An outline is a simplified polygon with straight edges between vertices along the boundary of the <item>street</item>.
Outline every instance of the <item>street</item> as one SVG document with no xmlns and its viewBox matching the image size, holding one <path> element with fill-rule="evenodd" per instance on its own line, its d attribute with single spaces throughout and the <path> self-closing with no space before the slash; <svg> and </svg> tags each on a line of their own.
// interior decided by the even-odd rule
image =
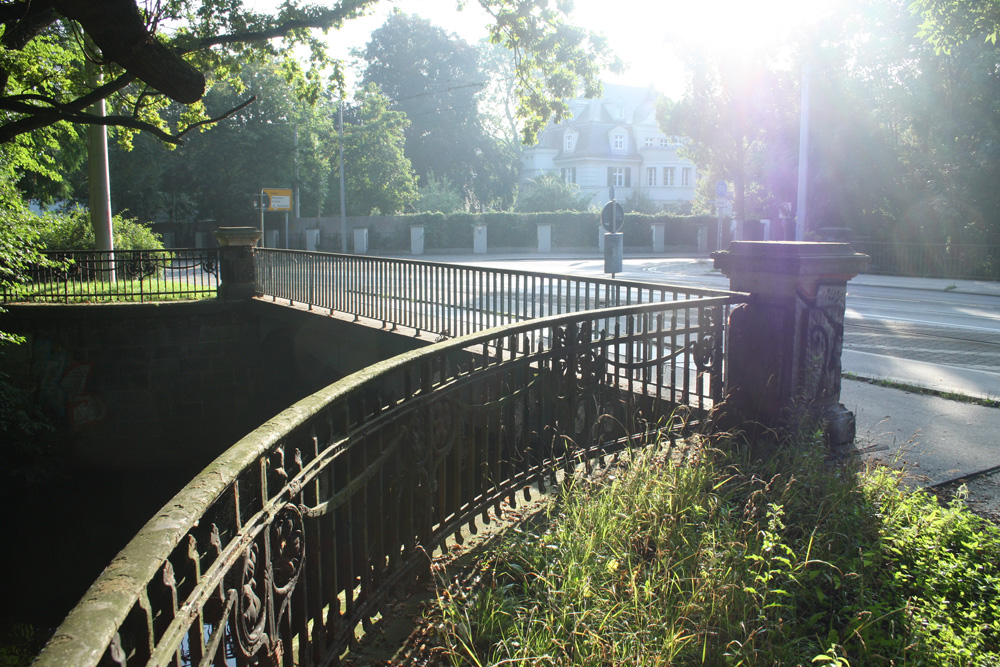
<svg viewBox="0 0 1000 667">
<path fill-rule="evenodd" d="M 1000 284 L 861 275 L 849 282 L 846 312 L 843 371 L 865 377 L 891 379 L 939 390 L 993 398 L 1000 397 Z M 712 260 L 707 258 L 661 258 L 625 258 L 620 279 L 673 284 L 712 289 L 728 289 L 728 279 L 713 268 Z M 602 258 L 522 257 L 472 259 L 464 255 L 459 263 L 531 271 L 590 276 L 605 276 Z"/>
</svg>

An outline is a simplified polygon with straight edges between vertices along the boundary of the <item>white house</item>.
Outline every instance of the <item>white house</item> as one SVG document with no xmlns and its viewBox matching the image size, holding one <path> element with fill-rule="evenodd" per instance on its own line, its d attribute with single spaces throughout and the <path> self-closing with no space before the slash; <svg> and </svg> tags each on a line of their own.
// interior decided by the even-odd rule
<svg viewBox="0 0 1000 667">
<path fill-rule="evenodd" d="M 537 145 L 523 149 L 521 182 L 526 182 L 544 173 L 559 173 L 565 181 L 578 184 L 582 192 L 590 194 L 592 205 L 602 205 L 608 200 L 609 186 L 614 185 L 616 200 L 626 200 L 637 188 L 659 205 L 692 202 L 695 192 L 696 172 L 693 162 L 678 156 L 679 139 L 665 134 L 659 129 L 655 116 L 655 102 L 659 95 L 655 89 L 605 84 L 603 99 L 577 98 L 568 103 L 573 117 L 558 124 L 551 123 L 540 133 Z"/>
</svg>

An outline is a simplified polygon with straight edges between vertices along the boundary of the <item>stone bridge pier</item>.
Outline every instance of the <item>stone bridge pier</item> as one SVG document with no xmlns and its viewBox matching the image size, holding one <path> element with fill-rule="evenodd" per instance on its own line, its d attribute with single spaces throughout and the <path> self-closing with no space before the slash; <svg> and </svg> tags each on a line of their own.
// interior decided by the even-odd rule
<svg viewBox="0 0 1000 667">
<path fill-rule="evenodd" d="M 220 276 L 219 299 L 226 301 L 238 301 L 250 299 L 254 292 L 254 283 L 253 248 L 262 236 L 261 232 L 253 227 L 220 227 L 214 234 L 220 246 Z"/>
<path fill-rule="evenodd" d="M 731 290 L 750 293 L 749 302 L 732 310 L 727 343 L 727 405 L 731 415 L 741 422 L 758 424 L 766 428 L 795 428 L 807 416 L 824 424 L 830 446 L 848 445 L 855 438 L 855 416 L 840 403 L 841 363 L 847 282 L 864 268 L 869 256 L 854 252 L 849 243 L 760 242 L 736 241 L 727 250 L 713 253 L 714 264 L 730 279 Z"/>
</svg>

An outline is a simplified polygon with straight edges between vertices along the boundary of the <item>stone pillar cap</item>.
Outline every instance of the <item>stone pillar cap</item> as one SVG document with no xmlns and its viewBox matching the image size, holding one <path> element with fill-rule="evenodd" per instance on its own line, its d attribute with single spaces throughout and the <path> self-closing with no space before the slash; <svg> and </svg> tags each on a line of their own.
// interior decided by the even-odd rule
<svg viewBox="0 0 1000 667">
<path fill-rule="evenodd" d="M 221 246 L 255 245 L 262 236 L 261 231 L 255 227 L 219 227 L 213 234 Z"/>
<path fill-rule="evenodd" d="M 739 273 L 763 273 L 793 275 L 834 275 L 852 277 L 861 271 L 870 259 L 867 255 L 854 252 L 850 243 L 781 241 L 775 242 L 751 241 L 733 241 L 727 250 L 711 253 L 715 266 L 728 276 Z"/>
</svg>

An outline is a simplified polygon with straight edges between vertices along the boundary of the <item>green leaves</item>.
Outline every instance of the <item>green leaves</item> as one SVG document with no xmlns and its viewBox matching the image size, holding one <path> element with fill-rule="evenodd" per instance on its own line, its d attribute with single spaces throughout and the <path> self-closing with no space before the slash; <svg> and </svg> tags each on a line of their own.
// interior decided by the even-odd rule
<svg viewBox="0 0 1000 667">
<path fill-rule="evenodd" d="M 133 0 L 90 0 L 73 3 L 54 0 L 34 0 L 26 12 L 11 11 L 0 18 L 5 34 L 18 36 L 4 41 L 0 56 L 0 143 L 61 121 L 87 124 L 94 120 L 85 110 L 94 97 L 112 98 L 121 118 L 112 118 L 111 124 L 154 133 L 168 143 L 180 143 L 190 124 L 170 128 L 164 123 L 162 93 L 191 104 L 201 98 L 204 85 L 234 84 L 241 67 L 267 56 L 287 55 L 300 46 L 309 53 L 306 80 L 314 84 L 329 75 L 339 88 L 343 83 L 342 69 L 328 57 L 325 35 L 363 14 L 379 0 L 341 0 L 334 4 L 285 1 L 272 11 L 259 11 L 250 0 L 165 0 L 136 7 Z M 599 89 L 598 76 L 603 66 L 612 62 L 600 37 L 565 23 L 568 3 L 545 0 L 479 0 L 495 20 L 491 39 L 514 51 L 522 96 L 519 114 L 525 121 L 524 137 L 529 141 L 552 116 L 560 117 L 567 111 L 562 99 L 575 96 L 581 86 L 591 93 Z M 84 33 L 105 51 L 92 58 L 105 73 L 107 84 L 93 96 L 82 73 Z M 313 85 L 299 92 L 314 101 L 319 89 Z M 183 116 L 183 123 L 205 121 L 196 113 Z"/>
</svg>

